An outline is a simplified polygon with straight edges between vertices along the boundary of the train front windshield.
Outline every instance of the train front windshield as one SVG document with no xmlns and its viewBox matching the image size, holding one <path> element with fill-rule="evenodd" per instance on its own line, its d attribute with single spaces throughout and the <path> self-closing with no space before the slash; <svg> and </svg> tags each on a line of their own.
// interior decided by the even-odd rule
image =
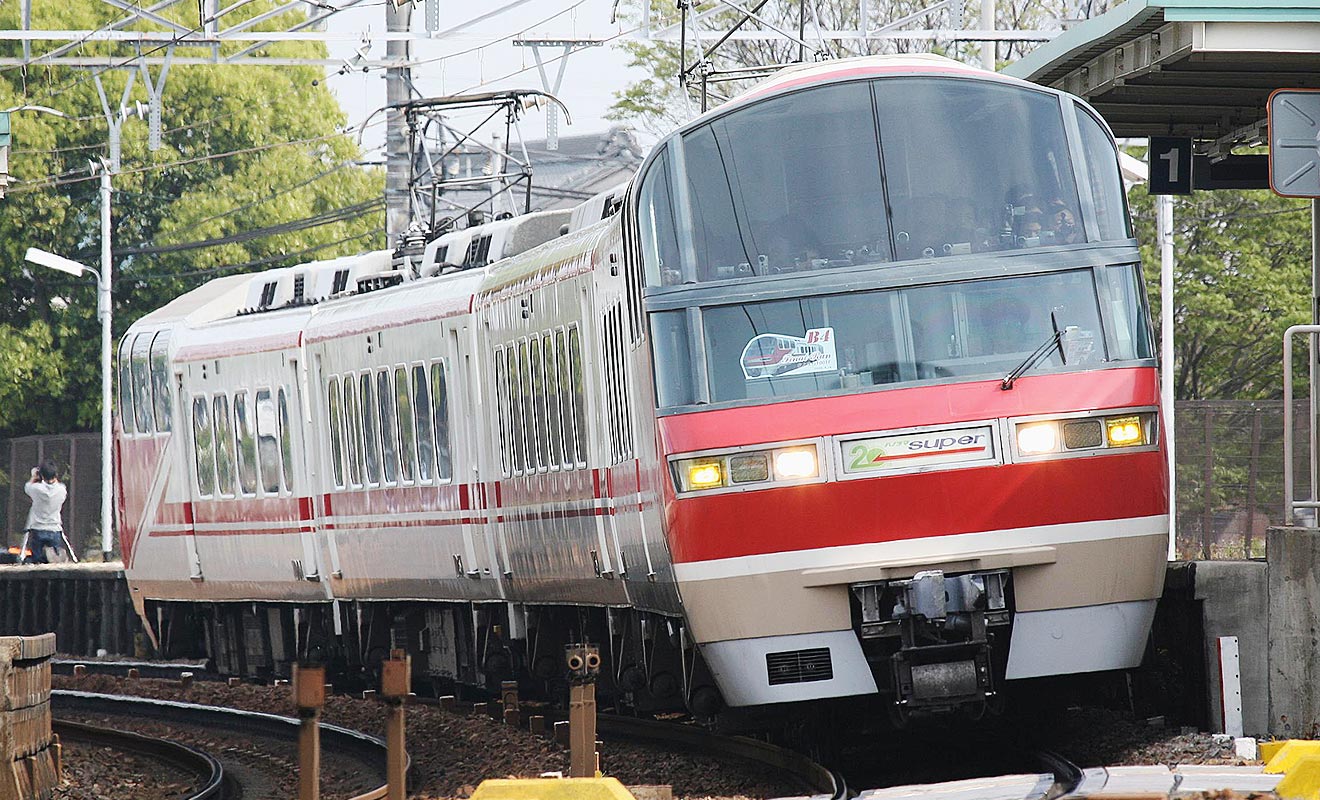
<svg viewBox="0 0 1320 800">
<path fill-rule="evenodd" d="M 736 110 L 671 140 L 648 169 L 640 190 L 639 223 L 648 284 L 667 286 L 844 267 L 1131 238 L 1114 146 L 1099 122 L 1080 106 L 1066 105 L 1060 96 L 1017 86 L 957 79 L 892 78 L 831 84 L 783 95 Z M 1068 147 L 1068 122 L 1076 122 L 1076 160 Z M 1086 187 L 1087 210 L 1083 212 L 1079 187 Z"/>
<path fill-rule="evenodd" d="M 658 402 L 662 408 L 696 403 L 699 379 L 711 403 L 760 398 L 806 397 L 878 386 L 930 381 L 1003 377 L 1061 331 L 1061 346 L 1052 349 L 1039 368 L 1091 369 L 1113 362 L 1152 358 L 1151 345 L 1135 265 L 1127 265 L 999 279 L 728 305 L 660 312 L 651 316 L 656 350 Z M 690 312 L 700 316 L 702 370 L 690 360 Z"/>
<path fill-rule="evenodd" d="M 1003 377 L 1059 330 L 1065 341 L 1038 368 L 1088 369 L 1152 356 L 1139 273 L 1134 263 L 1104 267 L 1066 253 L 1107 243 L 1133 249 L 1122 261 L 1136 261 L 1113 140 L 1088 110 L 1063 95 L 995 81 L 937 77 L 893 77 L 818 85 L 736 108 L 665 143 L 640 179 L 637 209 L 641 251 L 650 296 L 692 297 L 686 309 L 669 299 L 651 314 L 660 407 L 807 396 L 918 382 Z M 904 288 L 865 290 L 868 274 L 905 266 Z M 1015 277 L 984 278 L 989 259 L 1038 260 L 1042 266 L 1014 266 Z M 731 303 L 721 285 L 746 290 L 755 281 L 756 302 Z M 951 282 L 964 266 L 984 279 Z M 836 282 L 820 280 L 835 269 L 841 271 Z"/>
</svg>

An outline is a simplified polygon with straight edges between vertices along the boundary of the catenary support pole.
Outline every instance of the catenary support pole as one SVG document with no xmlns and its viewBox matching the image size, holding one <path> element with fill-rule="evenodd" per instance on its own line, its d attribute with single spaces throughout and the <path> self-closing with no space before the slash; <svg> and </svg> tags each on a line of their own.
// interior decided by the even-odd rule
<svg viewBox="0 0 1320 800">
<path fill-rule="evenodd" d="M 1161 307 L 1161 397 L 1168 475 L 1169 518 L 1168 561 L 1176 560 L 1176 512 L 1175 431 L 1173 318 L 1174 314 L 1173 292 L 1174 285 L 1173 197 L 1161 194 L 1157 199 L 1157 237 L 1160 248 L 1161 277 L 1160 281 Z"/>
<path fill-rule="evenodd" d="M 1309 337 L 1309 379 L 1310 419 L 1308 427 L 1310 432 L 1309 499 L 1314 502 L 1320 497 L 1317 486 L 1320 482 L 1320 431 L 1316 421 L 1320 419 L 1320 337 L 1312 333 Z M 1320 325 L 1320 200 L 1312 199 L 1312 325 Z M 1320 522 L 1316 516 L 1316 510 L 1308 508 L 1307 527 L 1320 527 Z M 1296 498 L 1288 497 L 1286 501 L 1290 502 Z"/>
<path fill-rule="evenodd" d="M 981 25 L 984 30 L 990 31 L 995 30 L 996 0 L 981 0 Z M 981 43 L 981 54 L 982 66 L 986 71 L 996 71 L 996 45 L 994 41 L 986 41 Z"/>
<path fill-rule="evenodd" d="M 394 248 L 409 225 L 409 198 L 410 150 L 406 119 L 402 109 L 390 108 L 386 112 L 386 156 L 387 168 L 385 193 L 387 247 Z M 407 102 L 411 96 L 411 70 L 407 64 L 411 58 L 412 42 L 391 40 L 387 44 L 387 58 L 391 65 L 386 70 L 386 104 L 391 105 Z M 389 33 L 406 32 L 410 29 L 411 2 L 400 3 L 386 2 L 386 22 Z"/>
<path fill-rule="evenodd" d="M 112 559 L 113 539 L 112 493 L 113 489 L 112 431 L 112 382 L 111 359 L 112 337 L 112 279 L 111 222 L 112 178 L 109 164 L 103 162 L 100 185 L 101 247 L 98 287 L 98 313 L 101 329 L 101 443 L 102 477 L 100 517 L 103 560 L 108 561 Z"/>
</svg>

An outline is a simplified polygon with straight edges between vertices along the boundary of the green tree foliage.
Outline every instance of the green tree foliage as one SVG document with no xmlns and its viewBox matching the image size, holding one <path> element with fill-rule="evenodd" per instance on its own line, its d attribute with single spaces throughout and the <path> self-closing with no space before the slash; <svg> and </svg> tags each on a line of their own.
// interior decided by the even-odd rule
<svg viewBox="0 0 1320 800">
<path fill-rule="evenodd" d="M 318 67 L 173 65 L 168 75 L 163 102 L 163 147 L 149 151 L 147 122 L 130 116 L 124 123 L 121 169 L 114 181 L 115 336 L 141 315 L 218 274 L 294 264 L 383 246 L 383 213 L 374 202 L 382 198 L 383 172 L 355 165 L 361 154 Z M 107 156 L 108 133 L 92 71 L 57 68 L 4 68 L 0 70 L 0 108 L 40 103 L 67 113 L 65 120 L 22 110 L 14 113 L 10 168 L 14 181 L 0 205 L 0 288 L 10 300 L 0 310 L 0 435 L 96 428 L 99 424 L 99 336 L 93 280 L 80 280 L 24 263 L 25 248 L 34 246 L 98 266 L 100 231 L 99 183 L 89 164 Z M 34 28 L 95 29 L 117 19 L 103 3 L 35 4 Z M 367 211 L 324 225 L 287 230 L 210 247 L 183 246 L 324 215 L 347 207 Z M 287 42 L 267 46 L 261 54 L 325 57 L 322 44 Z M 111 108 L 118 105 L 130 68 L 100 71 Z M 72 54 L 115 54 L 128 66 L 132 52 L 113 43 L 86 42 Z M 232 23 L 276 8 L 275 0 L 253 0 L 225 19 Z M 0 5 L 0 28 L 20 28 L 18 5 Z M 197 6 L 171 8 L 184 26 L 198 26 Z M 129 104 L 149 99 L 140 74 L 135 77 Z M 175 57 L 209 56 L 210 48 L 180 47 Z M 283 15 L 255 27 L 267 31 L 289 23 Z M 21 55 L 19 42 L 0 44 L 5 55 Z M 34 42 L 33 53 L 47 52 L 59 43 Z M 25 342 L 11 354 L 8 342 Z M 240 46 L 225 45 L 222 56 Z"/>
<path fill-rule="evenodd" d="M 804 32 L 802 40 L 814 48 L 805 50 L 786 37 L 773 42 L 730 39 L 712 52 L 707 68 L 716 72 L 762 65 L 786 64 L 798 61 L 891 53 L 931 52 L 979 65 L 980 43 L 907 39 L 823 40 L 817 32 L 855 29 L 859 22 L 860 0 L 768 0 L 763 4 L 751 3 L 758 17 L 781 31 L 797 34 L 800 24 Z M 682 62 L 690 66 L 743 17 L 738 11 L 709 2 L 697 2 L 690 13 L 686 60 L 681 58 L 678 42 L 658 40 L 627 40 L 620 45 L 630 56 L 630 66 L 640 68 L 644 77 L 618 92 L 609 117 L 637 124 L 656 134 L 663 134 L 701 111 L 700 83 L 685 92 L 678 81 Z M 997 0 L 996 27 L 1000 29 L 1049 30 L 1108 11 L 1118 0 Z M 959 29 L 979 27 L 979 4 L 965 2 L 961 18 L 948 8 L 920 14 L 932 4 L 926 0 L 870 0 L 865 25 L 871 31 L 897 20 L 911 18 L 906 28 Z M 673 0 L 638 0 L 625 12 L 631 24 L 640 24 L 642 3 L 650 2 L 650 24 L 653 32 L 678 23 L 682 20 Z M 713 80 L 708 83 L 708 106 L 718 105 L 762 79 L 763 73 L 741 80 Z M 1012 61 L 1036 45 L 1030 42 L 1004 42 L 997 45 L 998 59 Z M 739 30 L 758 26 L 753 20 Z"/>
<path fill-rule="evenodd" d="M 1278 197 L 1267 191 L 1218 191 L 1201 191 L 1175 201 L 1174 344 L 1176 398 L 1182 400 L 1243 399 L 1277 399 L 1282 397 L 1282 338 L 1287 326 L 1310 322 L 1310 203 Z M 1160 287 L 1160 260 L 1153 198 L 1140 186 L 1130 192 L 1131 209 L 1142 250 L 1149 293 L 1158 326 Z"/>
</svg>

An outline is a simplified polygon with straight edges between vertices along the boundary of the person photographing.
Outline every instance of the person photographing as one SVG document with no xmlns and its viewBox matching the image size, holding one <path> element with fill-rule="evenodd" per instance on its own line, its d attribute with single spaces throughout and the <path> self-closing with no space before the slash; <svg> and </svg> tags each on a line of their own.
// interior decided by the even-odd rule
<svg viewBox="0 0 1320 800">
<path fill-rule="evenodd" d="M 63 528 L 61 514 L 62 507 L 67 497 L 67 487 L 59 481 L 55 465 L 49 460 L 32 469 L 30 481 L 24 486 L 32 504 L 26 526 L 29 536 L 29 548 L 32 554 L 29 560 L 33 563 L 49 563 L 45 548 L 52 547 L 58 555 L 64 550 Z"/>
</svg>

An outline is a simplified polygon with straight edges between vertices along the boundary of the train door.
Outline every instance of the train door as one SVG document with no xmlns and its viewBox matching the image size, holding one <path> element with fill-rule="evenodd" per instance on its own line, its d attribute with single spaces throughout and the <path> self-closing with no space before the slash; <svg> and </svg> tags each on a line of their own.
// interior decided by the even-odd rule
<svg viewBox="0 0 1320 800">
<path fill-rule="evenodd" d="M 479 444 L 479 426 L 471 422 L 479 412 L 480 393 L 475 372 L 469 327 L 462 327 L 449 330 L 449 335 L 453 381 L 448 389 L 451 420 L 464 422 L 450 425 L 451 431 L 460 432 L 462 457 L 455 471 L 454 480 L 469 487 L 467 505 L 469 510 L 488 509 L 495 505 L 494 484 L 488 485 L 481 467 Z M 464 525 L 470 562 L 468 574 L 500 578 L 506 570 L 501 564 L 507 565 L 508 557 L 496 512 L 484 515 L 470 514 L 471 524 Z"/>
<path fill-rule="evenodd" d="M 320 353 L 315 356 L 316 389 L 308 381 L 302 390 L 309 396 L 299 405 L 304 415 L 304 464 L 309 465 L 305 472 L 308 484 L 305 490 L 311 501 L 311 525 L 313 538 L 322 537 L 331 575 L 337 577 L 342 575 L 337 543 L 334 535 L 327 530 L 331 486 L 341 486 L 349 467 L 343 460 L 348 458 L 344 451 L 345 446 L 340 438 L 342 431 L 342 408 L 337 396 L 331 412 L 330 392 L 339 393 L 340 383 L 330 384 L 325 375 Z M 341 473 L 339 478 L 318 471 L 314 482 L 310 473 L 316 465 L 311 465 L 311 453 L 320 451 L 310 443 L 331 441 L 333 437 L 331 461 L 340 465 Z M 318 438 L 314 417 L 324 414 L 323 425 L 326 435 Z M 317 402 L 317 414 L 310 413 L 312 402 Z M 331 591 L 327 584 L 327 594 Z"/>
<path fill-rule="evenodd" d="M 289 359 L 285 373 L 287 380 L 277 393 L 278 430 L 288 472 L 285 477 L 286 486 L 296 502 L 302 549 L 302 575 L 307 581 L 318 581 L 322 579 L 317 538 L 320 525 L 315 503 L 319 474 L 310 456 L 315 439 L 314 422 L 299 359 Z M 291 411 L 303 420 L 295 437 Z"/>
</svg>

